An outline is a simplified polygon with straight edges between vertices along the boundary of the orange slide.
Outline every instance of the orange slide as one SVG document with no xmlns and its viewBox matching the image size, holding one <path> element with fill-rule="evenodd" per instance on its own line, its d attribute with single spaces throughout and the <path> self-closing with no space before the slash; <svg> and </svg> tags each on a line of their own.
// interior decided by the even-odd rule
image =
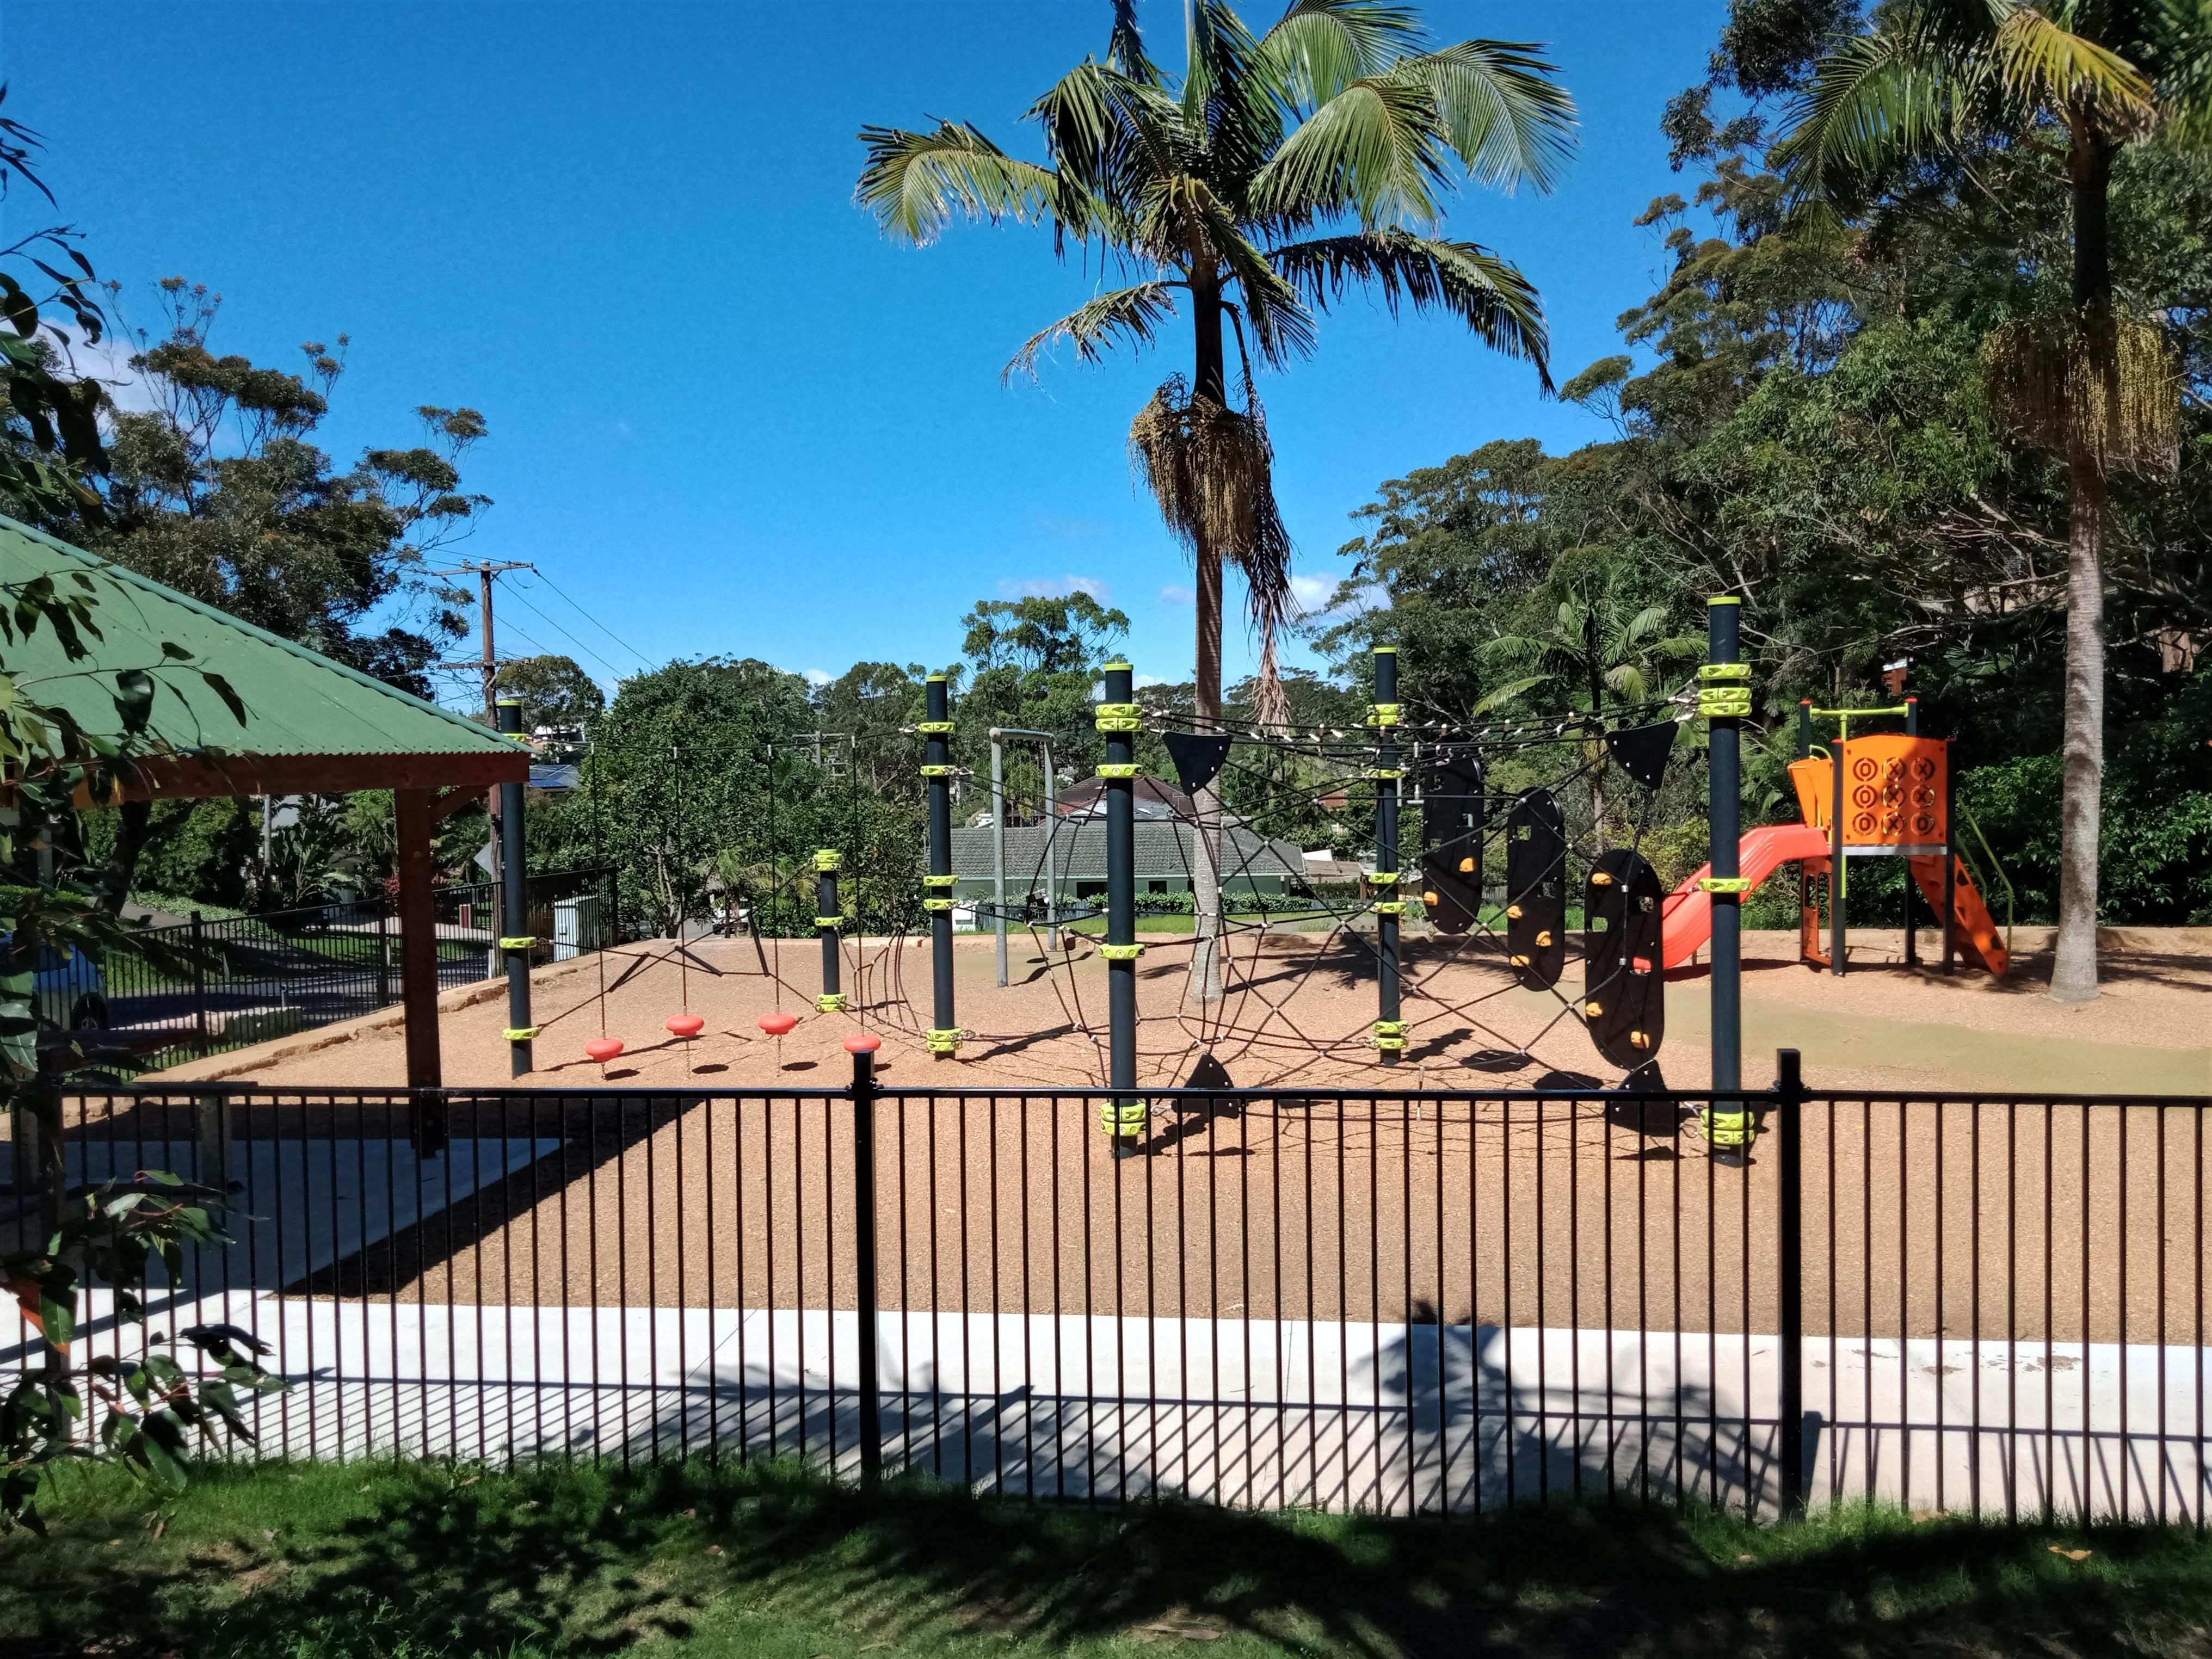
<svg viewBox="0 0 2212 1659">
<path fill-rule="evenodd" d="M 1753 890 L 1782 864 L 1800 860 L 1827 858 L 1831 850 L 1828 835 L 1821 829 L 1802 823 L 1755 828 L 1743 832 L 1740 839 L 1740 872 Z M 1663 902 L 1663 964 L 1667 969 L 1680 965 L 1710 939 L 1711 898 L 1698 884 L 1712 873 L 1710 863 L 1683 881 Z M 1940 888 L 1940 860 L 1925 860 L 1938 869 L 1936 877 Z M 1982 915 L 1978 903 L 1972 915 Z"/>
</svg>

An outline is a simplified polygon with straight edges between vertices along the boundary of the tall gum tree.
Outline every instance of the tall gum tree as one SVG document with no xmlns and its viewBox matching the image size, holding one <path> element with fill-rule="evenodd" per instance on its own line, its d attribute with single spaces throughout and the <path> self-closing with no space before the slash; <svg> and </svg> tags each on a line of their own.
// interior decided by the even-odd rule
<svg viewBox="0 0 2212 1659">
<path fill-rule="evenodd" d="M 1547 337 L 1537 291 L 1513 264 L 1480 244 L 1443 237 L 1444 200 L 1463 177 L 1495 188 L 1548 187 L 1572 151 L 1575 106 L 1534 45 L 1476 40 L 1432 48 L 1413 10 L 1376 0 L 1298 0 L 1257 37 L 1224 0 L 1189 0 L 1184 70 L 1179 80 L 1150 59 L 1130 0 L 1115 0 L 1105 59 L 1086 58 L 1030 107 L 1048 156 L 1043 165 L 1009 155 L 970 124 L 941 121 L 929 131 L 868 126 L 857 198 L 895 239 L 932 242 L 952 216 L 1050 223 L 1058 252 L 1095 247 L 1129 284 L 1099 295 L 1027 340 L 1004 373 L 1033 373 L 1041 352 L 1063 340 L 1086 362 L 1159 343 L 1169 323 L 1189 308 L 1190 372 L 1168 378 L 1133 420 L 1132 459 L 1196 568 L 1195 721 L 1221 726 L 1224 565 L 1242 572 L 1262 656 L 1257 724 L 1284 720 L 1273 646 L 1290 612 L 1290 546 L 1272 490 L 1272 453 L 1253 366 L 1277 368 L 1314 349 L 1316 320 L 1354 288 L 1379 296 L 1394 316 L 1401 304 L 1457 318 L 1488 347 L 1532 364 L 1548 392 Z M 1200 1001 L 1219 997 L 1218 790 L 1198 791 L 1192 984 Z M 1239 374 L 1233 403 L 1228 348 L 1233 335 Z"/>
<path fill-rule="evenodd" d="M 2158 322 L 2130 314 L 2114 288 L 2109 231 L 2114 157 L 2124 144 L 2152 142 L 2203 149 L 2212 137 L 2212 0 L 1919 0 L 1884 9 L 1872 30 L 1844 40 L 1822 58 L 1776 153 L 1794 202 L 1851 211 L 1917 180 L 1920 167 L 2009 146 L 2041 146 L 2063 160 L 2069 186 L 2072 264 L 2067 307 L 2014 319 L 1990 334 L 1982 356 L 1990 402 L 2027 441 L 2062 456 L 2069 483 L 2059 923 L 2051 996 L 2065 1002 L 2097 996 L 2096 928 L 2104 743 L 2106 543 L 2112 470 L 2162 471 L 2172 466 L 2178 431 L 2179 370 Z"/>
</svg>

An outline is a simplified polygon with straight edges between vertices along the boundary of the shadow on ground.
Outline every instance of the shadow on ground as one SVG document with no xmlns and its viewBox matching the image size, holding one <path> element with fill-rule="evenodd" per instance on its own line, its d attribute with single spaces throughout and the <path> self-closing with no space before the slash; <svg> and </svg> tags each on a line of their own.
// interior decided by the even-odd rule
<svg viewBox="0 0 2212 1659">
<path fill-rule="evenodd" d="M 2189 1529 L 2014 1527 L 1865 1511 L 1760 1529 L 1723 1516 L 1659 1510 L 1552 1508 L 1452 1522 L 1316 1515 L 1271 1516 L 1165 1503 L 1116 1510 L 1021 1505 L 902 1480 L 870 1499 L 788 1466 L 618 1470 L 552 1464 L 512 1472 L 359 1464 L 308 1471 L 210 1472 L 161 1542 L 125 1534 L 122 1498 L 62 1505 L 52 1540 L 0 1539 L 0 1650 L 11 1655 L 371 1656 L 778 1652 L 810 1653 L 1126 1650 L 1125 1643 L 1214 1642 L 1208 1653 L 1863 1655 L 1947 1649 L 2052 1658 L 2211 1652 L 2212 1547 Z"/>
</svg>

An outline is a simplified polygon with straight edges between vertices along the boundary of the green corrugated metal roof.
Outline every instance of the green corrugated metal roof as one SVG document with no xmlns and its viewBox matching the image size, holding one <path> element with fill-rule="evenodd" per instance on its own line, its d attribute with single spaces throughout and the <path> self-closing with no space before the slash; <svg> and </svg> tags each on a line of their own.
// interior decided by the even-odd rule
<svg viewBox="0 0 2212 1659">
<path fill-rule="evenodd" d="M 13 586 L 46 574 L 66 592 L 82 572 L 94 582 L 93 617 L 103 637 L 82 637 L 90 656 L 72 664 L 43 622 L 30 639 L 0 647 L 6 671 L 38 700 L 66 708 L 90 733 L 118 736 L 120 726 L 112 699 L 117 672 L 149 669 L 159 681 L 149 729 L 181 752 L 210 748 L 234 754 L 273 756 L 430 756 L 514 753 L 512 744 L 485 727 L 4 517 L 0 517 L 0 582 Z M 244 726 L 197 674 L 181 665 L 163 665 L 162 642 L 173 642 L 227 679 L 246 708 Z"/>
</svg>

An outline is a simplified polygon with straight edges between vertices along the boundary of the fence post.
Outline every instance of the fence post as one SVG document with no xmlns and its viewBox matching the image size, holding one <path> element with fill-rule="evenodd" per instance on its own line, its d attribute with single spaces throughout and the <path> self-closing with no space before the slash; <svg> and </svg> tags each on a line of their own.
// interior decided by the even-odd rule
<svg viewBox="0 0 2212 1659">
<path fill-rule="evenodd" d="M 861 1480 L 864 1491 L 873 1492 L 879 1483 L 881 1470 L 880 1372 L 878 1341 L 878 1248 L 873 1109 L 877 1088 L 872 1074 L 873 1056 L 880 1039 L 865 1031 L 847 1037 L 844 1045 L 854 1059 L 854 1075 L 849 1091 L 854 1105 L 856 1295 L 859 1324 L 857 1350 Z"/>
<path fill-rule="evenodd" d="M 389 933 L 390 902 L 380 890 L 378 899 L 378 967 L 377 990 L 379 1008 L 388 1006 L 392 999 L 390 975 L 391 960 Z"/>
<path fill-rule="evenodd" d="M 197 1048 L 201 1054 L 208 1052 L 210 1046 L 209 1017 L 204 952 L 204 928 L 202 912 L 195 909 L 191 915 L 191 964 L 193 1012 Z"/>
<path fill-rule="evenodd" d="M 1803 1378 L 1803 1222 L 1802 1112 L 1804 1097 L 1800 1051 L 1786 1048 L 1777 1052 L 1778 1079 L 1774 1092 L 1779 1194 L 1778 1255 L 1780 1361 L 1778 1417 L 1780 1507 L 1784 1519 L 1802 1515 L 1805 1501 Z"/>
<path fill-rule="evenodd" d="M 231 1139 L 233 1127 L 231 1101 L 227 1095 L 218 1091 L 199 1095 L 195 1105 L 193 1178 L 198 1184 L 228 1192 L 232 1183 Z M 211 1273 L 220 1264 L 223 1252 L 219 1247 L 211 1249 L 204 1248 L 194 1251 L 194 1289 L 204 1295 L 209 1291 Z"/>
</svg>

